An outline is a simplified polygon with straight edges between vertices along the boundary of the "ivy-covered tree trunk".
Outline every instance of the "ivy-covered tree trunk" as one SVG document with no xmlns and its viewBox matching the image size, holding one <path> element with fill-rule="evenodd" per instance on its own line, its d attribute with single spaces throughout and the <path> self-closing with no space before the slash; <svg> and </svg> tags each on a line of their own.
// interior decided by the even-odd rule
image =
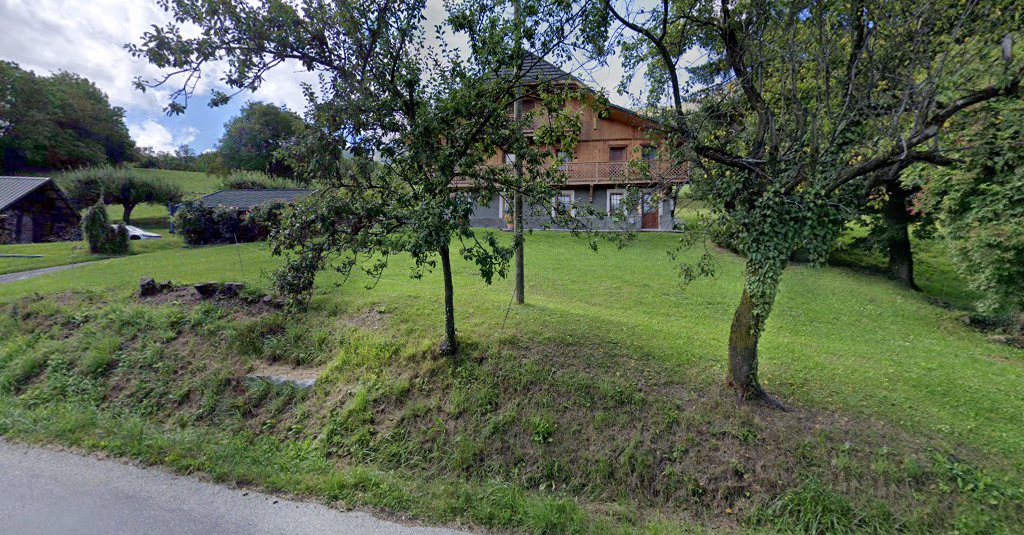
<svg viewBox="0 0 1024 535">
<path fill-rule="evenodd" d="M 760 308 L 763 310 L 759 313 L 754 299 L 745 286 L 731 325 L 728 351 L 729 357 L 728 383 L 735 390 L 740 401 L 751 400 L 759 400 L 769 407 L 785 411 L 786 407 L 767 393 L 761 386 L 758 376 L 758 351 L 759 341 L 770 306 Z M 781 269 L 774 278 L 773 284 L 777 284 L 781 274 Z M 767 295 L 774 296 L 774 290 L 770 290 Z M 773 301 L 773 297 L 764 297 Z M 747 278 L 749 283 L 750 276 L 748 272 Z"/>
<path fill-rule="evenodd" d="M 446 355 L 454 355 L 457 350 L 457 343 L 454 312 L 453 287 L 452 272 L 450 259 L 449 246 L 446 244 L 439 248 L 438 252 L 441 258 L 444 284 L 445 339 L 441 346 L 441 352 Z"/>
<path fill-rule="evenodd" d="M 909 192 L 895 182 L 889 182 L 886 186 L 887 200 L 883 208 L 883 215 L 886 226 L 885 234 L 886 238 L 886 245 L 889 253 L 888 264 L 888 270 L 896 279 L 911 289 L 920 290 L 914 281 L 913 257 L 909 233 L 909 226 L 911 219 L 908 209 Z"/>
</svg>

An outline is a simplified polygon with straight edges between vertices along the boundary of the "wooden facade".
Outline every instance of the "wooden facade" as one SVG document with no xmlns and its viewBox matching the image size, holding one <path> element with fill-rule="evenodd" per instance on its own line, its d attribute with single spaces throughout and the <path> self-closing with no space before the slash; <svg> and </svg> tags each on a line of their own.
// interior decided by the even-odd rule
<svg viewBox="0 0 1024 535">
<path fill-rule="evenodd" d="M 570 202 L 576 207 L 586 202 L 595 212 L 609 216 L 596 223 L 595 227 L 608 229 L 669 230 L 676 228 L 674 199 L 677 186 L 687 181 L 688 164 L 665 159 L 662 145 L 652 133 L 654 124 L 633 111 L 614 105 L 598 112 L 589 102 L 575 101 L 567 102 L 566 107 L 579 115 L 581 128 L 579 140 L 572 154 L 558 153 L 565 176 L 565 184 L 551 204 Z M 582 90 L 583 98 L 593 94 L 581 81 L 540 58 L 531 55 L 524 63 L 526 95 L 536 94 L 540 84 L 551 84 Z M 486 205 L 477 205 L 473 217 L 473 225 L 506 228 L 509 213 L 507 200 L 499 197 Z M 635 213 L 616 213 L 627 189 L 640 190 L 642 199 Z M 524 114 L 532 112 L 535 127 L 547 119 L 536 111 L 540 106 L 540 101 L 527 95 L 523 101 Z M 528 226 L 539 226 L 548 207 L 529 207 L 526 214 Z M 493 166 L 510 165 L 515 157 L 500 150 L 486 162 Z M 456 183 L 455 187 L 468 187 L 468 183 Z"/>
<path fill-rule="evenodd" d="M 678 163 L 663 159 L 663 149 L 651 136 L 648 128 L 651 124 L 635 113 L 620 107 L 610 107 L 606 117 L 602 117 L 590 106 L 574 100 L 567 105 L 580 114 L 581 129 L 580 138 L 572 155 L 567 155 L 563 168 L 566 173 L 567 185 L 631 185 L 684 183 L 687 177 L 687 167 L 685 163 Z M 510 156 L 499 150 L 487 163 L 494 165 L 503 165 L 509 161 Z M 540 103 L 527 97 L 524 101 L 524 111 L 533 109 Z M 631 164 L 630 160 L 641 160 L 643 165 Z M 544 117 L 535 117 L 535 124 L 540 124 Z"/>
</svg>

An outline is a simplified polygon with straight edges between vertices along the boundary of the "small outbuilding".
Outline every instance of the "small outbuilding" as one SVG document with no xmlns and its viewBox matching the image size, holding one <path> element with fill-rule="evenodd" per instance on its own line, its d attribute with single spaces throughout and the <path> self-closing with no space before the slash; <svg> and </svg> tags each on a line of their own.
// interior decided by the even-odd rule
<svg viewBox="0 0 1024 535">
<path fill-rule="evenodd" d="M 52 179 L 40 177 L 0 177 L 0 243 L 24 243 L 47 242 L 77 239 L 80 235 L 80 227 L 81 218 L 78 212 Z"/>
</svg>

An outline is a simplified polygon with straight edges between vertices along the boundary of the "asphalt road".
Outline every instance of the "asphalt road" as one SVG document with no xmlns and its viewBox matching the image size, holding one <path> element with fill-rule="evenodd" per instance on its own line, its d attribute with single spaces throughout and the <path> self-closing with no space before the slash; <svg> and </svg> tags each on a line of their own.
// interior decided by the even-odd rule
<svg viewBox="0 0 1024 535">
<path fill-rule="evenodd" d="M 113 461 L 9 443 L 0 439 L 0 534 L 21 535 L 264 535 L 311 535 L 467 535 L 450 529 L 411 527 L 377 519 L 362 512 L 339 512 L 317 504 L 290 501 L 259 493 L 227 488 L 168 473 L 159 469 L 135 467 Z"/>
<path fill-rule="evenodd" d="M 82 266 L 92 263 L 96 261 L 90 261 L 45 268 L 23 271 L 0 275 L 0 284 L 30 279 L 49 273 L 57 272 Z"/>
</svg>

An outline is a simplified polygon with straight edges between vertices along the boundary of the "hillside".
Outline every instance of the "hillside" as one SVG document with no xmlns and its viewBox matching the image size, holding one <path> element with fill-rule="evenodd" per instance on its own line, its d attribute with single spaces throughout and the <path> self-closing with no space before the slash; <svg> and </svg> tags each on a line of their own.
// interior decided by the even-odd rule
<svg viewBox="0 0 1024 535">
<path fill-rule="evenodd" d="M 0 287 L 4 312 L 0 330 L 0 432 L 9 436 L 106 450 L 212 477 L 317 497 L 347 506 L 368 505 L 425 519 L 542 533 L 587 532 L 769 529 L 784 532 L 926 531 L 1009 532 L 1022 521 L 1024 455 L 1024 351 L 993 343 L 957 320 L 964 312 L 935 306 L 929 296 L 910 293 L 881 278 L 845 269 L 789 268 L 762 346 L 761 375 L 768 388 L 796 410 L 786 414 L 735 403 L 723 385 L 727 328 L 741 284 L 739 259 L 719 253 L 719 276 L 682 288 L 667 252 L 676 241 L 672 235 L 644 234 L 624 250 L 605 245 L 596 253 L 564 233 L 534 233 L 527 243 L 527 307 L 509 307 L 510 282 L 484 285 L 467 262 L 456 263 L 456 311 L 464 349 L 454 361 L 435 355 L 442 328 L 440 276 L 408 279 L 411 262 L 398 258 L 373 290 L 358 278 L 337 289 L 327 274 L 311 311 L 295 316 L 239 300 L 198 303 L 187 289 L 168 297 L 141 301 L 131 295 L 143 275 L 177 283 L 237 280 L 248 282 L 254 297 L 267 285 L 262 275 L 277 264 L 258 244 L 154 252 Z M 244 379 L 253 370 L 286 370 L 295 363 L 307 377 L 323 373 L 313 390 L 303 390 Z"/>
</svg>

